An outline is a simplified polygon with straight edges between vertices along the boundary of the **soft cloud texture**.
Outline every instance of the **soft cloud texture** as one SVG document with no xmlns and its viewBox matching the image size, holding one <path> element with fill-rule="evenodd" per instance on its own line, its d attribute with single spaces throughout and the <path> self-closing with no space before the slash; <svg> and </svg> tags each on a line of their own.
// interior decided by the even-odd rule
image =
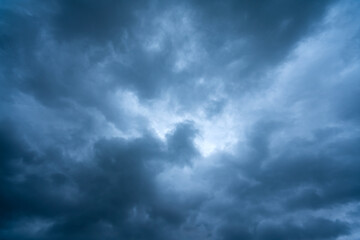
<svg viewBox="0 0 360 240">
<path fill-rule="evenodd" d="M 356 0 L 334 1 L 289 1 L 273 0 L 264 2 L 248 1 L 128 1 L 5 0 L 0 3 L 0 239 L 165 239 L 258 240 L 325 239 L 354 240 L 360 237 L 360 111 L 359 107 L 360 45 L 360 5 Z"/>
</svg>

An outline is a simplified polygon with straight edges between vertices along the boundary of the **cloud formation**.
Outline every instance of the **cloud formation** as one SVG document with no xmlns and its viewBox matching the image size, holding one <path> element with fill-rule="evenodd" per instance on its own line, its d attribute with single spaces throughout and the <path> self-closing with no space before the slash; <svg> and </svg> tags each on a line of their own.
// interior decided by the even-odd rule
<svg viewBox="0 0 360 240">
<path fill-rule="evenodd" d="M 264 2 L 244 1 L 114 1 L 52 0 L 11 1 L 5 0 L 0 5 L 0 238 L 12 240 L 23 239 L 157 239 L 265 240 L 358 239 L 360 235 L 360 120 L 359 98 L 360 54 L 359 2 L 353 0 L 290 1 L 273 0 Z"/>
</svg>

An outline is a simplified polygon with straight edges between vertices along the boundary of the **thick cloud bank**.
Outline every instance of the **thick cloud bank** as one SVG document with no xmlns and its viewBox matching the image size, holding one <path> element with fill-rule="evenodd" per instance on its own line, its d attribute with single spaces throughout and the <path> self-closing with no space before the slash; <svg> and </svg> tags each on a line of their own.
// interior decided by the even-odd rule
<svg viewBox="0 0 360 240">
<path fill-rule="evenodd" d="M 286 1 L 282 0 L 256 1 L 190 1 L 3 0 L 0 6 L 0 240 L 36 239 L 75 240 L 183 240 L 187 239 L 206 240 L 358 240 L 360 236 L 360 2 L 355 0 Z"/>
</svg>

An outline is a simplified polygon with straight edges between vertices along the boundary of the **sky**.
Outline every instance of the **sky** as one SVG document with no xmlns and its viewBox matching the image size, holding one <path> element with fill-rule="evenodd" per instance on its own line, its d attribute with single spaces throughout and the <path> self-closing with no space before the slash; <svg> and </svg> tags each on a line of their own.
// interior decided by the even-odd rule
<svg viewBox="0 0 360 240">
<path fill-rule="evenodd" d="M 110 0 L 0 0 L 0 239 L 11 240 L 249 240 L 360 240 L 360 1 L 356 0 L 270 0 L 264 1 L 242 0 L 207 1 L 203 0 L 140 0 L 136 1 Z"/>
</svg>

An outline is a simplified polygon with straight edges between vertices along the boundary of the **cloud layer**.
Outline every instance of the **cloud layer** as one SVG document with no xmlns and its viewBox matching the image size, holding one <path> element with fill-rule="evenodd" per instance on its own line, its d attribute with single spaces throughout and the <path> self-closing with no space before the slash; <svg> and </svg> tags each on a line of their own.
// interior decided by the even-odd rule
<svg viewBox="0 0 360 240">
<path fill-rule="evenodd" d="M 175 240 L 192 239 L 231 240 L 239 239 L 260 240 L 358 239 L 360 235 L 360 81 L 360 27 L 359 4 L 356 0 L 334 1 L 290 1 L 274 0 L 263 2 L 243 1 L 104 1 L 64 0 L 42 1 L 4 0 L 0 5 L 0 238 L 9 240 L 26 239 L 118 239 Z"/>
</svg>

